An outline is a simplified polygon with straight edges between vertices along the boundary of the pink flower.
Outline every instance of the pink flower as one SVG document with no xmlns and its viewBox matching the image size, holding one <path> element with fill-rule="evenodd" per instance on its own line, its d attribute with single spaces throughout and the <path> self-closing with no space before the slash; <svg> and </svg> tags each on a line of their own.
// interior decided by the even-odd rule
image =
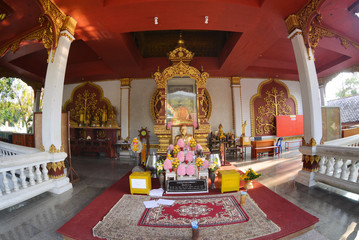
<svg viewBox="0 0 359 240">
<path fill-rule="evenodd" d="M 190 176 L 195 174 L 195 169 L 193 165 L 188 165 L 186 169 L 186 174 Z"/>
<path fill-rule="evenodd" d="M 196 145 L 196 150 L 198 151 L 199 150 L 203 150 L 202 146 L 199 144 Z"/>
<path fill-rule="evenodd" d="M 174 148 L 174 147 L 171 143 L 168 147 L 167 151 L 171 152 Z"/>
<path fill-rule="evenodd" d="M 180 165 L 179 166 L 177 170 L 177 174 L 181 176 L 184 176 L 186 173 L 186 169 L 184 165 L 182 164 Z"/>
<path fill-rule="evenodd" d="M 184 160 L 184 152 L 182 151 L 180 151 L 177 156 L 177 157 L 179 161 L 179 162 L 183 162 Z"/>
<path fill-rule="evenodd" d="M 172 169 L 172 163 L 170 159 L 166 159 L 164 162 L 164 166 L 162 167 L 166 170 L 168 170 Z"/>
<path fill-rule="evenodd" d="M 190 162 L 192 162 L 193 158 L 193 153 L 190 151 L 188 151 L 186 155 L 186 160 Z"/>
<path fill-rule="evenodd" d="M 186 148 L 187 151 L 190 151 L 191 149 L 189 143 L 187 143 Z"/>
<path fill-rule="evenodd" d="M 183 149 L 185 145 L 184 141 L 182 140 L 184 139 L 180 139 L 177 141 L 177 145 L 181 148 Z"/>
<path fill-rule="evenodd" d="M 204 169 L 208 169 L 209 166 L 209 162 L 206 160 L 204 160 L 203 163 L 203 167 Z"/>
</svg>

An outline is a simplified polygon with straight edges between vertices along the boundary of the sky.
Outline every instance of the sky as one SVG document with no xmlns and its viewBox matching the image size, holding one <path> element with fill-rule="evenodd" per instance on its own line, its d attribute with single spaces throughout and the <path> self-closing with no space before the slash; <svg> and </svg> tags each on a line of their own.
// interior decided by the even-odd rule
<svg viewBox="0 0 359 240">
<path fill-rule="evenodd" d="M 326 101 L 331 100 L 338 98 L 338 97 L 335 96 L 335 93 L 338 92 L 342 85 L 345 80 L 346 79 L 352 77 L 353 73 L 340 73 L 339 75 L 329 82 L 328 83 L 326 86 L 325 93 L 326 91 Z M 359 89 L 359 86 L 358 87 Z"/>
</svg>

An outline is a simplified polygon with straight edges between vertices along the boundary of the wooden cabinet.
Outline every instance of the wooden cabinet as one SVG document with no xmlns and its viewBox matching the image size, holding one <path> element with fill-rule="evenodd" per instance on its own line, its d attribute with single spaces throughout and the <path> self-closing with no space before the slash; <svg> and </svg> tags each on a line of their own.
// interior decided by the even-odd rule
<svg viewBox="0 0 359 240">
<path fill-rule="evenodd" d="M 118 132 L 120 128 L 95 127 L 94 127 L 74 127 L 70 129 L 71 143 L 71 151 L 73 155 L 83 155 L 92 154 L 105 153 L 107 157 L 113 158 L 117 157 L 117 150 L 115 145 L 117 141 Z"/>
<path fill-rule="evenodd" d="M 34 147 L 34 136 L 35 135 L 31 134 L 13 133 L 12 136 L 12 140 L 13 144 L 22 145 L 20 146 Z"/>
<path fill-rule="evenodd" d="M 275 140 L 273 139 L 269 139 L 271 140 L 252 141 L 252 158 L 257 158 L 259 153 L 268 152 L 268 154 L 275 155 L 276 155 L 276 148 L 277 148 L 274 143 Z"/>
</svg>

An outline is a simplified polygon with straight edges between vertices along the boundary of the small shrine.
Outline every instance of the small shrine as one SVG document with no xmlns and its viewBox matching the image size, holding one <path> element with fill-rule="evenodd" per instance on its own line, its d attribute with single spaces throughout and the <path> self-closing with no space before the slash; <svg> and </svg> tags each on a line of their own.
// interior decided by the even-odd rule
<svg viewBox="0 0 359 240">
<path fill-rule="evenodd" d="M 155 123 L 154 132 L 159 139 L 159 154 L 165 155 L 167 151 L 167 147 L 175 142 L 175 137 L 180 131 L 180 127 L 183 125 L 187 126 L 188 133 L 192 135 L 203 149 L 203 153 L 210 153 L 207 144 L 207 136 L 211 131 L 211 127 L 209 121 L 212 105 L 210 96 L 206 88 L 206 83 L 209 76 L 208 72 L 201 71 L 189 65 L 193 58 L 194 54 L 185 48 L 184 41 L 180 38 L 177 48 L 168 54 L 172 65 L 161 72 L 159 68 L 154 74 L 154 78 L 156 82 L 157 88 L 152 96 L 151 105 L 151 112 L 153 120 Z"/>
</svg>

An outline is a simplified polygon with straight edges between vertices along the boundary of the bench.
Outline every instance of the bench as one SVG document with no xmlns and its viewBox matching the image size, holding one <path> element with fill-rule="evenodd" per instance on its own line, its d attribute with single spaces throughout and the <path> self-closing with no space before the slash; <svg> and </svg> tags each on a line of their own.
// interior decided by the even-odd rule
<svg viewBox="0 0 359 240">
<path fill-rule="evenodd" d="M 267 146 L 265 147 L 258 147 L 254 148 L 255 156 L 255 158 L 258 158 L 258 154 L 261 153 L 268 152 L 268 155 L 270 155 L 270 154 L 274 156 L 280 153 L 276 150 L 280 147 L 278 146 Z"/>
</svg>

